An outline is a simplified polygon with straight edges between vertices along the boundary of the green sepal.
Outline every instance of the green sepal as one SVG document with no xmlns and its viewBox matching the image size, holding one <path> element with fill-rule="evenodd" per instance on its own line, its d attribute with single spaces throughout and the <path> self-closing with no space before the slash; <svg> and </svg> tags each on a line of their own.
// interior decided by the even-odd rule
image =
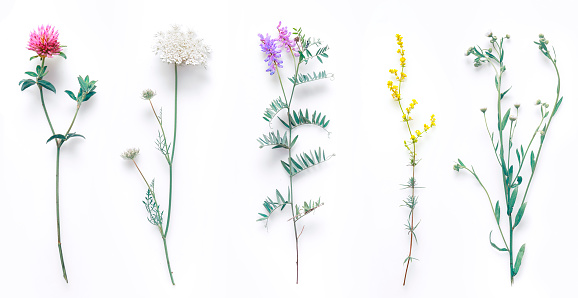
<svg viewBox="0 0 578 298">
<path fill-rule="evenodd" d="M 38 55 L 30 57 L 29 61 L 32 61 L 34 59 L 40 57 Z"/>
<path fill-rule="evenodd" d="M 490 242 L 491 246 L 498 250 L 499 251 L 509 251 L 505 248 L 501 248 L 497 246 L 497 245 L 492 242 L 491 237 L 492 232 L 491 230 L 489 237 Z"/>
<path fill-rule="evenodd" d="M 527 202 L 524 202 L 520 207 L 517 213 L 515 218 L 515 222 L 513 226 L 514 229 L 520 222 L 525 211 L 526 206 Z"/>
<path fill-rule="evenodd" d="M 520 248 L 516 258 L 516 261 L 514 265 L 513 272 L 512 271 L 514 277 L 518 273 L 521 265 L 525 250 L 525 244 L 523 244 Z"/>
<path fill-rule="evenodd" d="M 45 142 L 47 143 L 54 139 L 60 139 L 64 141 L 66 140 L 66 137 L 64 135 L 60 134 L 56 134 L 52 136 Z"/>
<path fill-rule="evenodd" d="M 45 80 L 39 80 L 37 83 L 41 86 L 55 93 L 56 93 L 56 90 L 54 86 L 49 82 Z"/>
<path fill-rule="evenodd" d="M 19 82 L 19 85 L 21 85 L 21 91 L 23 91 L 29 87 L 35 85 L 36 83 L 37 82 L 31 79 L 24 79 Z"/>
</svg>

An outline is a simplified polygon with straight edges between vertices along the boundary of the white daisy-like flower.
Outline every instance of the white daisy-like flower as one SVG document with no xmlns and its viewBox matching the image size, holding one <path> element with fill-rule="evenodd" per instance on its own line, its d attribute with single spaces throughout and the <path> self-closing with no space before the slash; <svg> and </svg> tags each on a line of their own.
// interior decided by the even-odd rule
<svg viewBox="0 0 578 298">
<path fill-rule="evenodd" d="M 167 31 L 162 31 L 155 34 L 155 41 L 153 47 L 153 51 L 160 56 L 161 60 L 164 62 L 180 65 L 201 65 L 206 66 L 208 55 L 211 51 L 210 47 L 205 44 L 202 39 L 197 38 L 195 32 L 189 29 L 185 32 L 181 31 L 180 25 L 173 25 L 171 29 Z"/>
</svg>

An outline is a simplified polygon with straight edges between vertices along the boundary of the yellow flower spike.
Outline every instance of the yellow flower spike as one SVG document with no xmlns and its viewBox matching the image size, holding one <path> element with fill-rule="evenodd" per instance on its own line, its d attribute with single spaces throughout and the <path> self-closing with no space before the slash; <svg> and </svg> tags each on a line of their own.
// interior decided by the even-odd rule
<svg viewBox="0 0 578 298">
<path fill-rule="evenodd" d="M 418 104 L 418 103 L 414 98 L 412 101 L 413 104 Z"/>
<path fill-rule="evenodd" d="M 421 132 L 420 130 L 416 130 L 416 133 L 418 137 L 420 137 L 422 133 Z"/>
<path fill-rule="evenodd" d="M 403 64 L 406 60 L 406 58 L 402 57 L 401 56 L 400 60 Z"/>
</svg>

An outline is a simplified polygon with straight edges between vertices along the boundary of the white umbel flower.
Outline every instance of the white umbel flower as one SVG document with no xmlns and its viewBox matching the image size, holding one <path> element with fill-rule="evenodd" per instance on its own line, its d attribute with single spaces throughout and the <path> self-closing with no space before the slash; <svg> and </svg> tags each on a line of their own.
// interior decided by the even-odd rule
<svg viewBox="0 0 578 298">
<path fill-rule="evenodd" d="M 171 30 L 166 31 L 162 31 L 155 34 L 155 42 L 153 46 L 153 51 L 158 54 L 163 62 L 179 65 L 201 65 L 206 66 L 208 55 L 211 51 L 210 47 L 205 44 L 202 39 L 196 38 L 196 33 L 189 29 L 185 32 L 182 32 L 179 25 L 173 25 Z"/>
</svg>

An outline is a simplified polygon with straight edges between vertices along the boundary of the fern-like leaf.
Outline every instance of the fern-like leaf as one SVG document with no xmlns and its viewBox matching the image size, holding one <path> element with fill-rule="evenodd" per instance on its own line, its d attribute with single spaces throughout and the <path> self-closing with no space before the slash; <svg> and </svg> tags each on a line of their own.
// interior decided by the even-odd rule
<svg viewBox="0 0 578 298">
<path fill-rule="evenodd" d="M 302 125 L 315 125 L 323 129 L 330 134 L 330 132 L 326 129 L 330 121 L 326 116 L 321 114 L 316 111 L 310 116 L 307 108 L 304 114 L 302 110 L 299 110 L 299 112 L 293 111 L 293 115 L 291 115 L 289 119 L 289 123 L 291 124 L 291 128 L 295 128 Z M 280 120 L 285 126 L 289 128 L 289 125 L 281 119 Z"/>
<path fill-rule="evenodd" d="M 278 133 L 271 132 L 267 135 L 264 134 L 261 138 L 257 139 L 257 140 L 260 144 L 260 148 L 262 148 L 266 146 L 273 146 L 273 149 L 281 148 L 290 149 L 295 143 L 298 137 L 297 135 L 289 144 L 289 139 L 286 131 L 282 138 L 279 131 L 276 132 Z"/>
<path fill-rule="evenodd" d="M 275 117 L 281 110 L 286 109 L 288 108 L 287 104 L 282 100 L 281 101 L 281 97 L 277 97 L 279 98 L 273 100 L 268 108 L 265 110 L 263 118 L 264 119 L 268 122 L 269 122 L 270 127 L 272 121 Z"/>
<path fill-rule="evenodd" d="M 291 203 L 289 201 L 290 195 L 290 191 L 288 187 L 288 189 L 287 200 L 283 197 L 279 191 L 280 190 L 276 190 L 276 200 L 274 201 L 269 197 L 264 201 L 263 205 L 266 210 L 267 213 L 258 213 L 261 217 L 256 221 L 265 221 L 265 227 L 267 227 L 268 221 L 271 215 L 276 209 L 281 208 L 282 211 L 286 205 L 290 205 Z"/>
<path fill-rule="evenodd" d="M 331 78 L 329 79 L 333 78 L 333 74 L 331 74 L 327 75 L 326 71 L 321 71 L 318 73 L 313 72 L 313 75 L 309 74 L 299 74 L 293 77 L 288 78 L 295 86 L 306 83 L 322 79 Z"/>
<path fill-rule="evenodd" d="M 336 154 L 329 155 L 327 158 L 323 149 L 319 148 L 318 151 L 310 151 L 308 155 L 306 152 L 290 158 L 291 167 L 286 161 L 281 161 L 282 164 L 287 173 L 293 176 L 307 169 L 324 162 L 328 160 Z"/>
<path fill-rule="evenodd" d="M 156 201 L 154 191 L 154 178 L 151 183 L 150 187 L 147 191 L 145 198 L 143 202 L 148 213 L 149 213 L 149 217 L 147 217 L 148 221 L 153 225 L 162 227 L 162 222 L 163 212 L 159 212 L 159 207 Z"/>
<path fill-rule="evenodd" d="M 311 213 L 318 208 L 324 205 L 325 204 L 320 201 L 319 197 L 318 201 L 314 201 L 304 202 L 302 207 L 296 205 L 295 208 L 295 221 L 297 221 L 303 217 Z M 290 218 L 288 221 L 292 220 L 294 218 Z"/>
</svg>

